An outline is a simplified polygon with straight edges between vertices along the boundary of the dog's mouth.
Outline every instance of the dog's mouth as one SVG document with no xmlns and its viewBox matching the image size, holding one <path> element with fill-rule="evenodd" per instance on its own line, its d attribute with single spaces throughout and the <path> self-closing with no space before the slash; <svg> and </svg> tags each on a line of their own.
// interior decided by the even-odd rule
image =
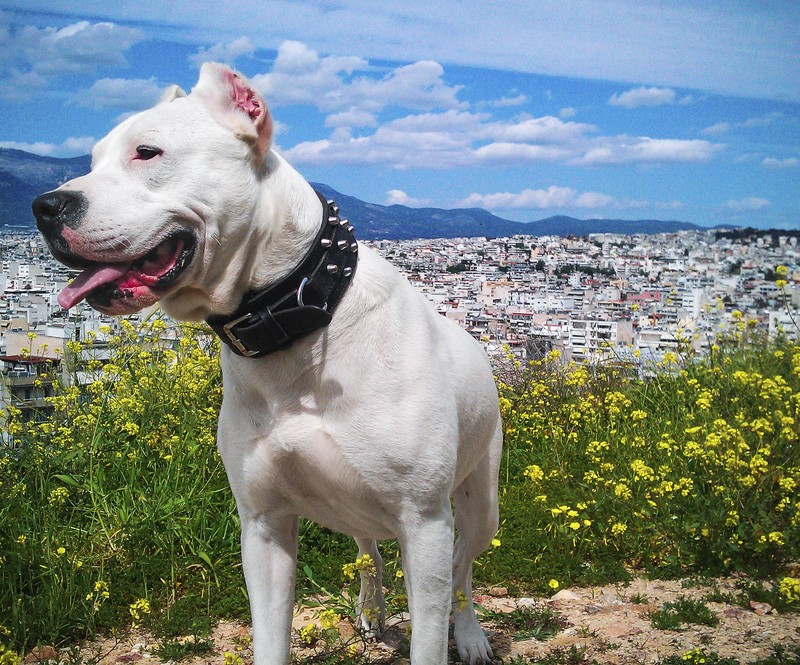
<svg viewBox="0 0 800 665">
<path fill-rule="evenodd" d="M 66 310 L 86 299 L 94 309 L 114 314 L 135 312 L 158 301 L 167 289 L 172 286 L 193 259 L 196 243 L 194 235 L 186 230 L 169 235 L 149 252 L 133 260 L 115 263 L 96 262 L 73 256 L 64 262 L 83 271 L 58 295 L 58 302 Z"/>
</svg>

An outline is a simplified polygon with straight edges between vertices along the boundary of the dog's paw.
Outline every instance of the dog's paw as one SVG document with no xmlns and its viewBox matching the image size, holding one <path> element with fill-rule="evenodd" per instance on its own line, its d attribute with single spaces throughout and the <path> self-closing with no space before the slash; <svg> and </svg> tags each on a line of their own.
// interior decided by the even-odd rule
<svg viewBox="0 0 800 665">
<path fill-rule="evenodd" d="M 483 630 L 480 626 L 477 621 L 472 622 L 464 622 L 460 625 L 456 624 L 454 627 L 454 634 L 456 645 L 460 660 L 467 665 L 481 665 L 484 663 L 491 663 L 493 658 L 493 652 Z"/>
<path fill-rule="evenodd" d="M 358 615 L 356 626 L 357 628 L 367 640 L 377 640 L 382 634 L 384 630 L 384 614 L 377 608 L 370 609 L 364 608 Z"/>
</svg>

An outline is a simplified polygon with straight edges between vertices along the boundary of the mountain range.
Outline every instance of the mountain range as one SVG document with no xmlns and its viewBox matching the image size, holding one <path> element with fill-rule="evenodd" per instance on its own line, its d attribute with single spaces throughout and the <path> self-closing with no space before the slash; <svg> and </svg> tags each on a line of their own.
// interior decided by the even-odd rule
<svg viewBox="0 0 800 665">
<path fill-rule="evenodd" d="M 650 234 L 702 229 L 694 224 L 677 221 L 647 220 L 595 219 L 583 220 L 565 216 L 555 216 L 526 223 L 503 219 L 479 208 L 451 209 L 427 208 L 412 208 L 400 205 L 386 206 L 362 201 L 354 197 L 341 193 L 322 183 L 311 183 L 323 195 L 336 201 L 343 213 L 356 228 L 357 237 L 368 240 L 426 238 L 483 237 L 505 237 L 519 234 L 539 236 L 546 235 L 586 235 L 591 233 Z M 66 159 L 40 156 L 19 150 L 0 149 L 0 228 L 9 227 L 35 228 L 35 222 L 29 205 L 37 195 L 55 188 L 64 182 L 90 171 L 90 155 Z"/>
</svg>

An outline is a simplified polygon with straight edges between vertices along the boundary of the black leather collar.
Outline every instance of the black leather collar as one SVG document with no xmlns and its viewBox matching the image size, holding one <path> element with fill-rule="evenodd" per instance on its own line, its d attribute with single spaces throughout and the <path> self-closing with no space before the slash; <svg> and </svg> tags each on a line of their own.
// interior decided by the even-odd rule
<svg viewBox="0 0 800 665">
<path fill-rule="evenodd" d="M 338 206 L 316 192 L 323 206 L 322 225 L 310 249 L 300 264 L 285 279 L 263 290 L 248 292 L 237 309 L 229 316 L 210 316 L 206 321 L 224 343 L 240 356 L 256 358 L 287 348 L 294 342 L 329 324 L 333 313 L 351 281 L 357 267 L 358 249 L 353 226 L 345 219 L 340 219 Z"/>
</svg>

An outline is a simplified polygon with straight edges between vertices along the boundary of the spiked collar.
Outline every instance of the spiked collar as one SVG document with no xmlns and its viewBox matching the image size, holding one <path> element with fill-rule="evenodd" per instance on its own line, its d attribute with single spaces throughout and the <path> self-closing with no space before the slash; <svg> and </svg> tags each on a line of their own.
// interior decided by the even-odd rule
<svg viewBox="0 0 800 665">
<path fill-rule="evenodd" d="M 354 229 L 346 219 L 340 219 L 338 205 L 316 192 L 323 206 L 322 224 L 314 241 L 302 261 L 288 276 L 266 289 L 248 292 L 237 309 L 229 316 L 210 316 L 206 321 L 219 337 L 236 354 L 245 357 L 258 358 L 289 347 L 292 343 L 329 324 L 334 311 L 356 272 L 358 245 L 353 233 Z"/>
</svg>

